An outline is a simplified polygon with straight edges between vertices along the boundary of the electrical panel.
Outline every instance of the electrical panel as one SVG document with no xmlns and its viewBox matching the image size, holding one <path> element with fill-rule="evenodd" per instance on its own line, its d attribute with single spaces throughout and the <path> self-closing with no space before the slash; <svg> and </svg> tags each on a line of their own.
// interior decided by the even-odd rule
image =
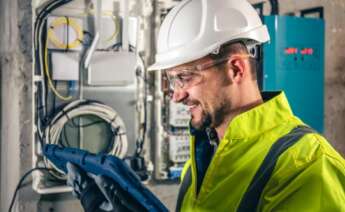
<svg viewBox="0 0 345 212">
<path fill-rule="evenodd" d="M 324 129 L 324 38 L 324 22 L 322 19 L 285 16 L 265 16 L 264 21 L 268 28 L 271 39 L 269 43 L 264 45 L 263 52 L 263 73 L 262 88 L 267 91 L 274 90 L 284 90 L 294 113 L 309 125 L 322 133 Z"/>
<path fill-rule="evenodd" d="M 179 179 L 185 162 L 189 159 L 190 153 L 189 131 L 190 113 L 187 106 L 180 103 L 176 103 L 171 100 L 165 93 L 162 99 L 164 99 L 164 103 L 162 108 L 164 112 L 162 116 L 163 123 L 162 123 L 164 132 L 162 138 L 162 144 L 161 151 L 164 156 L 160 158 L 160 159 L 156 165 L 159 169 L 159 174 L 155 178 L 162 179 L 170 179 L 172 180 Z M 162 78 L 164 86 L 167 86 L 165 78 Z M 165 90 L 168 88 L 164 87 L 161 89 Z"/>
<path fill-rule="evenodd" d="M 169 159 L 174 163 L 182 163 L 186 162 L 189 158 L 189 153 L 190 155 L 189 148 L 189 134 L 185 132 L 183 132 L 181 133 L 170 134 L 169 137 Z"/>
<path fill-rule="evenodd" d="M 143 31 L 152 36 L 152 30 L 147 27 L 148 20 L 146 16 L 133 16 L 133 12 L 126 11 L 126 7 L 135 7 L 130 2 L 113 0 L 91 1 L 68 0 L 64 1 L 52 1 L 38 0 L 33 4 L 35 17 L 33 55 L 34 62 L 33 97 L 33 119 L 35 123 L 33 129 L 33 167 L 45 167 L 50 168 L 54 171 L 33 173 L 33 189 L 42 194 L 66 192 L 72 190 L 65 185 L 66 176 L 53 165 L 47 161 L 42 153 L 42 148 L 45 143 L 54 143 L 61 146 L 81 148 L 94 153 L 113 154 L 125 160 L 141 155 L 145 156 L 146 172 L 154 176 L 158 180 L 176 179 L 180 177 L 184 164 L 189 158 L 190 153 L 189 140 L 189 128 L 190 114 L 187 107 L 182 104 L 173 103 L 163 91 L 158 86 L 150 90 L 150 85 L 165 83 L 161 77 L 161 73 L 156 73 L 158 77 L 153 77 L 146 73 L 145 62 L 150 61 L 153 52 L 146 50 L 148 38 L 143 38 Z M 166 14 L 178 1 L 158 2 L 162 8 L 160 16 L 163 19 Z M 150 145 L 155 151 L 146 151 L 144 143 L 145 139 L 151 141 Z M 147 15 L 152 9 L 151 3 L 141 3 L 151 5 L 146 9 L 142 10 Z M 154 163 L 150 161 L 153 157 Z"/>
<path fill-rule="evenodd" d="M 167 140 L 168 138 L 169 160 L 169 164 L 171 164 L 168 171 L 168 178 L 173 179 L 179 178 L 183 168 L 184 163 L 189 159 L 190 151 L 189 135 L 189 131 L 190 113 L 187 106 L 180 103 L 175 103 L 171 100 L 167 100 L 169 101 L 168 108 L 169 109 L 168 122 L 169 124 L 167 129 L 168 133 Z"/>
<path fill-rule="evenodd" d="M 127 2 L 120 3 L 114 0 L 94 1 L 87 2 L 70 0 L 66 1 L 40 1 L 35 4 L 34 44 L 33 97 L 33 118 L 34 122 L 33 131 L 33 167 L 52 168 L 47 172 L 33 172 L 33 189 L 42 194 L 66 192 L 72 190 L 65 185 L 66 176 L 45 158 L 41 151 L 44 144 L 53 143 L 62 146 L 80 148 L 95 153 L 111 154 L 121 158 L 126 158 L 136 153 L 141 154 L 136 146 L 141 145 L 146 138 L 146 71 L 143 60 L 137 48 L 138 42 L 139 17 L 129 16 Z"/>
</svg>

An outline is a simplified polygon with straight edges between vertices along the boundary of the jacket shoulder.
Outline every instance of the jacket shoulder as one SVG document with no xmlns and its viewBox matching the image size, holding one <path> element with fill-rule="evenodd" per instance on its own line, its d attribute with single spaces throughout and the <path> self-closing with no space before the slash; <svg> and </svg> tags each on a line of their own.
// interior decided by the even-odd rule
<svg viewBox="0 0 345 212">
<path fill-rule="evenodd" d="M 329 163 L 334 164 L 334 168 L 339 169 L 345 169 L 345 161 L 343 157 L 338 153 L 326 139 L 326 138 L 321 135 L 317 133 L 308 133 L 301 138 L 297 143 L 292 146 L 285 152 L 280 156 L 278 160 L 274 171 L 276 175 L 281 176 L 288 176 L 289 174 L 293 174 L 297 172 L 307 168 L 318 161 L 323 160 Z"/>
</svg>

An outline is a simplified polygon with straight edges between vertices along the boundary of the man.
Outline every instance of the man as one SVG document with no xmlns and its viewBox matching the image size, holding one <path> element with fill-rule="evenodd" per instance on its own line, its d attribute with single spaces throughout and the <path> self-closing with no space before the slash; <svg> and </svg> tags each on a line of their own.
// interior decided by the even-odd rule
<svg viewBox="0 0 345 212">
<path fill-rule="evenodd" d="M 283 92 L 260 93 L 257 82 L 256 73 L 257 57 L 256 46 L 269 41 L 269 37 L 266 27 L 262 23 L 256 12 L 246 0 L 185 0 L 171 10 L 162 24 L 159 34 L 157 49 L 156 62 L 150 69 L 163 71 L 169 81 L 173 101 L 187 105 L 191 113 L 191 159 L 186 163 L 182 179 L 182 184 L 177 203 L 177 211 L 345 211 L 345 161 L 329 144 L 322 136 L 314 132 L 293 114 Z"/>
<path fill-rule="evenodd" d="M 266 176 L 264 161 L 275 143 L 297 127 L 305 124 L 294 115 L 283 92 L 264 93 L 260 94 L 256 76 L 255 46 L 270 40 L 266 27 L 262 23 L 256 12 L 246 0 L 187 0 L 182 2 L 169 13 L 162 24 L 159 34 L 156 61 L 151 70 L 165 70 L 172 92 L 172 100 L 187 105 L 191 113 L 191 159 L 185 166 L 182 186 L 184 191 L 180 192 L 177 210 L 188 211 L 345 211 L 345 161 L 320 134 L 309 132 L 292 134 L 284 140 L 291 140 L 299 134 L 301 138 L 279 155 L 271 173 Z M 264 177 L 267 183 L 261 183 L 261 189 L 254 189 Z M 261 165 L 264 171 L 259 170 Z M 265 161 L 270 161 L 271 156 Z"/>
</svg>

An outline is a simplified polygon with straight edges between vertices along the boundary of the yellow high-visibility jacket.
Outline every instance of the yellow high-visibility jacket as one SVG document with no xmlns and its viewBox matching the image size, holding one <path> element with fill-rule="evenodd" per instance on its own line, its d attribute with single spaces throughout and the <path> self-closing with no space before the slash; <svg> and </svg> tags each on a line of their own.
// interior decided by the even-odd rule
<svg viewBox="0 0 345 212">
<path fill-rule="evenodd" d="M 281 137 L 285 135 L 298 125 L 305 125 L 302 121 L 293 115 L 284 93 L 280 92 L 269 99 L 264 97 L 265 103 L 235 117 L 229 125 L 224 137 L 220 140 L 219 144 L 204 173 L 202 181 L 198 175 L 198 169 L 206 169 L 196 165 L 197 159 L 196 146 L 197 142 L 204 142 L 197 139 L 197 135 L 191 135 L 190 152 L 191 158 L 186 164 L 181 179 L 191 165 L 191 182 L 182 200 L 181 211 L 236 211 L 247 188 L 272 145 Z M 322 136 L 316 133 L 311 133 L 305 135 L 296 143 L 280 155 L 273 172 L 261 195 L 257 211 L 269 211 L 314 212 L 319 211 L 326 212 L 345 211 L 345 161 Z"/>
</svg>

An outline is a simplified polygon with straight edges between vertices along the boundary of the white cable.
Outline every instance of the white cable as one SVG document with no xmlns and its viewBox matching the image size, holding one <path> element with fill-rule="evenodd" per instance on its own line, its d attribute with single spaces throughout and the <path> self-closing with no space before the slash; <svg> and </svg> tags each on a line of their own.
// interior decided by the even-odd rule
<svg viewBox="0 0 345 212">
<path fill-rule="evenodd" d="M 46 143 L 53 144 L 58 144 L 60 137 L 62 131 L 66 123 L 70 121 L 71 119 L 85 115 L 92 115 L 96 116 L 100 118 L 111 125 L 112 129 L 119 129 L 114 137 L 112 150 L 106 154 L 108 154 L 116 156 L 123 159 L 126 155 L 128 147 L 128 144 L 125 126 L 123 121 L 119 115 L 110 107 L 106 105 L 100 103 L 94 102 L 90 102 L 83 100 L 77 100 L 72 102 L 66 106 L 55 116 L 51 122 L 52 124 L 47 127 L 45 132 L 46 136 Z M 46 161 L 47 166 L 54 167 L 58 172 L 63 173 L 62 171 L 57 168 L 50 162 Z M 61 179 L 65 179 L 64 175 L 54 175 Z"/>
</svg>

